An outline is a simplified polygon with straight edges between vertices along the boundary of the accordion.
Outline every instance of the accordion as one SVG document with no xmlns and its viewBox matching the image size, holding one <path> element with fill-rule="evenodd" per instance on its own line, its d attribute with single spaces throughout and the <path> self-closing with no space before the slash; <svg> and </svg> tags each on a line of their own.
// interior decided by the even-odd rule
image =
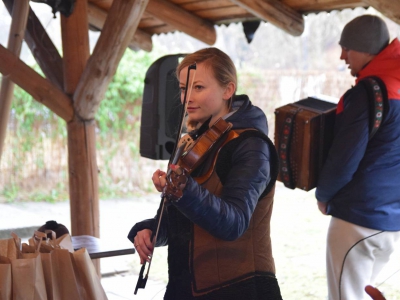
<svg viewBox="0 0 400 300">
<path fill-rule="evenodd" d="M 280 166 L 279 171 L 278 180 L 284 183 L 287 188 L 293 189 L 297 188 L 308 191 L 316 187 L 319 173 L 327 157 L 333 138 L 333 134 L 336 111 L 337 104 L 315 98 L 310 97 L 305 99 L 280 107 L 275 110 L 275 146 L 278 153 Z"/>
</svg>

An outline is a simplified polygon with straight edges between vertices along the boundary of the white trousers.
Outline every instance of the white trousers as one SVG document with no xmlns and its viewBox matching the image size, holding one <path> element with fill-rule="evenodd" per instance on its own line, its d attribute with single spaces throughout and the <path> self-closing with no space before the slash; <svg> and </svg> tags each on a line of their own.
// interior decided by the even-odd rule
<svg viewBox="0 0 400 300">
<path fill-rule="evenodd" d="M 400 231 L 395 232 L 375 230 L 363 227 L 332 217 L 328 230 L 327 241 L 327 250 L 326 254 L 328 289 L 329 300 L 354 300 L 371 299 L 364 291 L 365 286 L 369 284 L 374 286 L 376 277 L 388 261 L 391 254 L 394 250 L 395 244 L 400 237 Z"/>
</svg>

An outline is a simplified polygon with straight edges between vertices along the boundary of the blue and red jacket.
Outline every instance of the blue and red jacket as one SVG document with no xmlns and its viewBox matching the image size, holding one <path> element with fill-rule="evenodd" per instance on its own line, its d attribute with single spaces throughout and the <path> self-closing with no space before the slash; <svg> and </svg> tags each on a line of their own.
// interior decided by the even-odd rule
<svg viewBox="0 0 400 300">
<path fill-rule="evenodd" d="M 359 73 L 356 80 L 356 85 L 343 95 L 338 104 L 335 126 L 335 136 L 326 162 L 321 172 L 316 191 L 316 198 L 322 202 L 328 202 L 328 214 L 357 225 L 377 230 L 400 231 L 400 44 L 399 40 L 395 39 L 367 65 Z M 379 129 L 369 142 L 369 107 L 367 89 L 358 82 L 367 76 L 376 76 L 382 79 L 388 92 L 389 106 Z"/>
</svg>

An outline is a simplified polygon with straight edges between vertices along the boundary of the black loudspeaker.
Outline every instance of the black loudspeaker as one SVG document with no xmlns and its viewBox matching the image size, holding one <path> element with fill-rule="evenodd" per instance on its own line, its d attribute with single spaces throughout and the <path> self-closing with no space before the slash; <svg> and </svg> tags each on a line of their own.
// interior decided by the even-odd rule
<svg viewBox="0 0 400 300">
<path fill-rule="evenodd" d="M 178 54 L 174 55 L 168 55 L 160 58 L 153 63 L 146 72 L 143 96 L 140 135 L 140 156 L 157 160 L 165 160 L 169 159 L 173 151 L 179 126 L 182 107 L 180 100 L 180 92 L 179 83 L 175 75 L 175 71 L 180 59 L 185 54 Z"/>
</svg>

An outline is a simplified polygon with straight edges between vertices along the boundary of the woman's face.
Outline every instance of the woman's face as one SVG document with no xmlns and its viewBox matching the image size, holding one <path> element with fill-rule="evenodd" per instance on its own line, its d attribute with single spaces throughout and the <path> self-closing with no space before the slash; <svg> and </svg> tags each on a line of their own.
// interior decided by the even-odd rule
<svg viewBox="0 0 400 300">
<path fill-rule="evenodd" d="M 204 65 L 204 63 L 198 63 L 195 71 L 191 69 L 187 95 L 187 110 L 190 120 L 198 122 L 201 124 L 205 122 L 211 115 L 212 117 L 210 125 L 214 124 L 218 119 L 229 112 L 228 101 L 234 93 L 235 86 L 232 82 L 226 87 L 221 87 L 215 78 L 211 68 Z M 181 91 L 181 100 L 183 103 L 185 92 L 188 67 L 184 67 L 179 74 L 179 79 Z M 194 80 L 192 85 L 193 78 Z"/>
</svg>

